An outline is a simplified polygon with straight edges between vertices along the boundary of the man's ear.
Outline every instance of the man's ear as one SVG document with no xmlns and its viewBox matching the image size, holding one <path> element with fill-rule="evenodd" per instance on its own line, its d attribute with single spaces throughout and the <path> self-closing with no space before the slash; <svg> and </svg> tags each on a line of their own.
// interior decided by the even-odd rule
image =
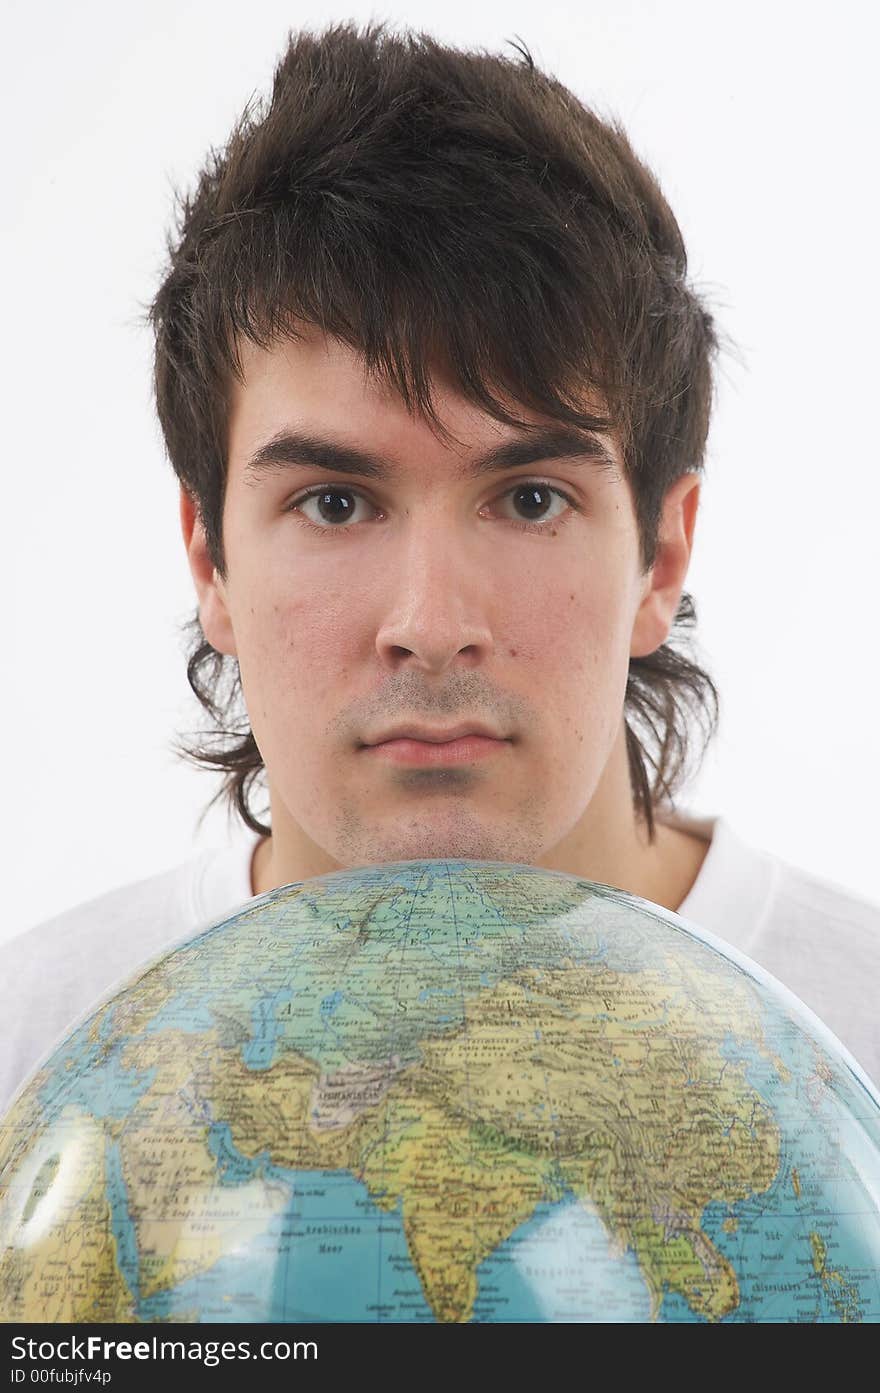
<svg viewBox="0 0 880 1393">
<path fill-rule="evenodd" d="M 182 485 L 180 495 L 180 519 L 186 551 L 198 598 L 200 623 L 206 638 L 216 651 L 231 656 L 237 656 L 235 640 L 227 604 L 224 582 L 217 572 L 209 555 L 204 527 L 197 503 Z"/>
<path fill-rule="evenodd" d="M 654 562 L 645 579 L 643 596 L 635 617 L 630 646 L 630 657 L 643 657 L 657 650 L 668 638 L 683 589 L 691 554 L 700 490 L 699 477 L 694 473 L 687 473 L 674 481 L 665 495 L 658 531 L 658 543 Z"/>
</svg>

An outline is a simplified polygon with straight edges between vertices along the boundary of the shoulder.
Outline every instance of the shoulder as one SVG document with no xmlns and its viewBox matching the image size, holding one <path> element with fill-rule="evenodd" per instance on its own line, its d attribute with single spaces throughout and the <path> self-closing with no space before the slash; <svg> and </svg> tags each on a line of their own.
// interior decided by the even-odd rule
<svg viewBox="0 0 880 1393">
<path fill-rule="evenodd" d="M 24 963 L 48 948 L 82 962 L 88 961 L 92 945 L 106 942 L 109 949 L 126 958 L 134 951 L 142 959 L 154 949 L 159 952 L 176 930 L 183 935 L 251 897 L 250 865 L 257 838 L 251 833 L 233 839 L 228 845 L 210 848 L 162 871 L 115 888 L 75 906 L 6 941 L 3 946 L 4 958 Z"/>
<path fill-rule="evenodd" d="M 250 898 L 250 862 L 255 838 L 248 838 L 230 846 L 207 850 L 157 874 L 116 888 L 50 918 L 3 944 L 4 969 L 0 983 L 0 1019 L 3 1036 L 0 1052 L 0 1112 L 19 1083 L 66 1033 L 134 970 Z"/>
<path fill-rule="evenodd" d="M 880 1019 L 876 1007 L 880 977 L 880 903 L 771 852 L 753 846 L 722 818 L 715 819 L 712 843 L 697 881 L 681 909 L 682 915 L 736 947 L 798 996 L 842 1043 L 875 1081 L 880 1081 Z"/>
<path fill-rule="evenodd" d="M 699 875 L 679 913 L 716 932 L 747 953 L 754 944 L 769 933 L 784 932 L 787 926 L 796 926 L 801 933 L 825 929 L 834 924 L 854 942 L 861 942 L 871 951 L 880 953 L 880 903 L 750 842 L 724 816 L 700 821 L 679 819 L 680 825 L 699 827 L 711 843 Z"/>
<path fill-rule="evenodd" d="M 753 916 L 745 933 L 753 943 L 774 935 L 784 938 L 794 934 L 803 947 L 815 937 L 832 951 L 846 945 L 849 951 L 864 951 L 880 967 L 880 903 L 823 875 L 820 871 L 797 864 L 773 852 L 751 845 L 723 820 L 718 819 L 720 872 L 730 880 L 747 878 Z"/>
<path fill-rule="evenodd" d="M 3 949 L 6 963 L 22 969 L 35 965 L 54 976 L 62 967 L 87 972 L 97 950 L 110 953 L 115 959 L 126 960 L 133 954 L 161 947 L 176 922 L 184 933 L 190 921 L 192 909 L 198 898 L 198 883 L 210 869 L 212 853 L 204 853 L 157 874 L 120 886 L 73 907 L 40 923 L 6 942 Z"/>
<path fill-rule="evenodd" d="M 862 940 L 875 950 L 880 950 L 880 904 L 848 888 L 780 858 L 772 858 L 776 866 L 777 896 L 798 922 L 824 924 L 834 923 L 856 940 Z"/>
</svg>

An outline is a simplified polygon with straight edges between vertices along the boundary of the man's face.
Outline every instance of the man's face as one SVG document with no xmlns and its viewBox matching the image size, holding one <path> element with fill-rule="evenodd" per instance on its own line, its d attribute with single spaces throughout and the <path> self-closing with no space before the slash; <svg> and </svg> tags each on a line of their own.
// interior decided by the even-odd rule
<svg viewBox="0 0 880 1393">
<path fill-rule="evenodd" d="M 500 424 L 465 401 L 446 380 L 436 379 L 440 418 L 459 444 L 447 446 L 387 388 L 366 377 L 360 355 L 313 330 L 304 341 L 243 349 L 244 385 L 233 389 L 223 530 L 228 579 L 212 582 L 228 637 L 208 639 L 237 655 L 250 723 L 269 775 L 273 825 L 342 866 L 447 855 L 538 864 L 576 829 L 602 782 L 612 749 L 621 742 L 623 702 L 636 615 L 646 591 L 631 493 L 612 440 L 600 441 L 618 467 L 568 453 L 473 475 L 466 467 L 501 446 L 530 440 L 530 433 Z M 385 464 L 387 478 L 367 477 L 317 462 L 247 464 L 263 446 L 284 431 L 364 453 Z M 394 726 L 412 723 L 439 732 L 476 722 L 503 739 L 470 747 L 377 744 Z M 548 427 L 555 424 L 517 408 L 522 418 Z M 301 460 L 293 447 L 273 451 Z"/>
</svg>

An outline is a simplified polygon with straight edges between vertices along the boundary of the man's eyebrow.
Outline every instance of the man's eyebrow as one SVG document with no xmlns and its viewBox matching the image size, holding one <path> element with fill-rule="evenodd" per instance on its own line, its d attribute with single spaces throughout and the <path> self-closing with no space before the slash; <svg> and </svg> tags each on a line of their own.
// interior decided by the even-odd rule
<svg viewBox="0 0 880 1393">
<path fill-rule="evenodd" d="M 393 478 L 397 472 L 390 462 L 370 451 L 309 432 L 282 429 L 257 449 L 247 462 L 244 471 L 244 481 L 254 486 L 264 477 L 296 466 L 315 467 L 382 481 Z M 612 453 L 597 435 L 564 426 L 537 429 L 520 438 L 510 440 L 467 462 L 454 472 L 454 478 L 474 478 L 546 460 L 565 459 L 589 461 L 616 477 L 620 477 L 620 470 Z"/>
</svg>

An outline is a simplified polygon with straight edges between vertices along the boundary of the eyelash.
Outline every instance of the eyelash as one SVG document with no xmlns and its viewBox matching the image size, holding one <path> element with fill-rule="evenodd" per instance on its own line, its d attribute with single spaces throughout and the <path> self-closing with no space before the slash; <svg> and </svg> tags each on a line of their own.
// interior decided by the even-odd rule
<svg viewBox="0 0 880 1393">
<path fill-rule="evenodd" d="M 284 508 L 288 512 L 293 512 L 311 498 L 327 493 L 348 493 L 360 498 L 366 497 L 360 490 L 343 486 L 320 485 L 315 487 L 300 495 Z M 502 494 L 502 498 L 513 492 L 531 485 L 546 489 L 564 498 L 572 510 L 580 511 L 579 505 L 569 493 L 543 480 L 526 479 L 518 482 Z M 530 532 L 548 531 L 551 526 L 561 526 L 569 520 L 571 514 L 567 511 L 557 517 L 538 522 L 509 519 L 505 520 L 519 530 Z M 320 536 L 324 536 L 353 531 L 352 525 L 317 525 L 300 512 L 299 521 Z"/>
</svg>

